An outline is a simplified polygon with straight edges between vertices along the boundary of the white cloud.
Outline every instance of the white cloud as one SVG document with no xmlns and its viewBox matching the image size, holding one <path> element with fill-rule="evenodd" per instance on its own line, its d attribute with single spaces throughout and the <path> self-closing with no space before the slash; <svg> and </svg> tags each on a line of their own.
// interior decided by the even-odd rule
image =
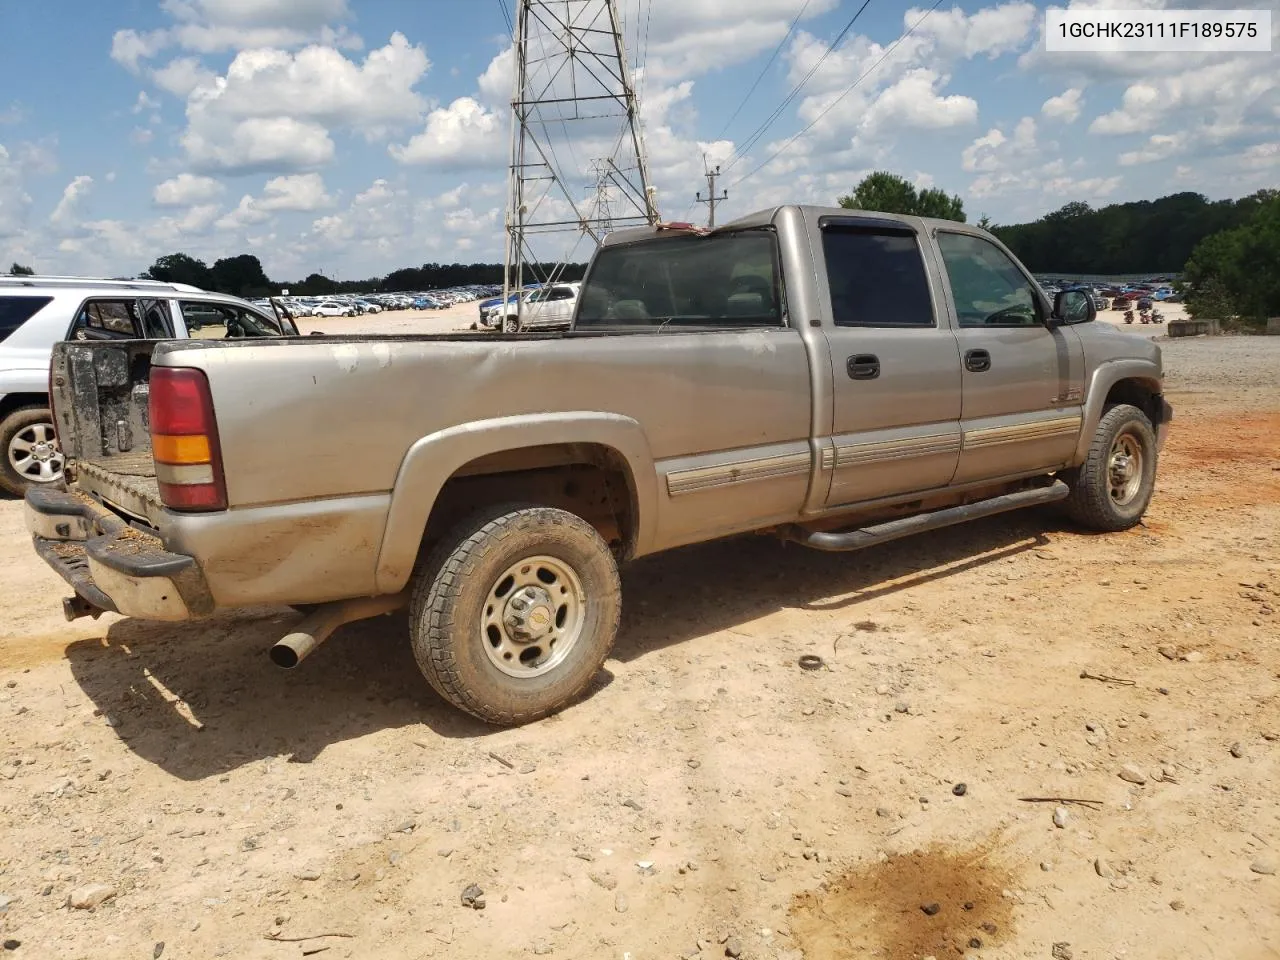
<svg viewBox="0 0 1280 960">
<path fill-rule="evenodd" d="M 1166 159 L 1179 151 L 1183 145 L 1183 139 L 1176 135 L 1167 135 L 1155 134 L 1148 138 L 1146 145 L 1138 150 L 1125 152 L 1120 154 L 1118 161 L 1121 166 L 1130 166 L 1160 161 Z"/>
<path fill-rule="evenodd" d="M 1253 145 L 1244 150 L 1240 158 L 1241 165 L 1246 167 L 1269 171 L 1273 173 L 1280 168 L 1280 142 L 1267 142 Z"/>
<path fill-rule="evenodd" d="M 926 130 L 933 130 L 966 125 L 977 121 L 978 103 L 970 97 L 960 95 L 940 96 L 937 90 L 948 80 L 931 69 L 917 68 L 911 70 L 880 94 L 867 113 L 861 125 L 864 131 L 878 131 L 890 125 Z"/>
<path fill-rule="evenodd" d="M 1041 110 L 1044 116 L 1051 119 L 1061 120 L 1067 123 L 1074 122 L 1079 116 L 1081 112 L 1083 91 L 1078 88 L 1070 88 L 1060 95 L 1049 98 L 1043 104 Z"/>
<path fill-rule="evenodd" d="M 904 24 L 909 25 L 921 21 L 917 32 L 932 39 L 938 51 L 944 56 L 970 58 L 984 55 L 991 59 L 1021 49 L 1036 19 L 1037 9 L 1033 3 L 1013 2 L 977 10 L 973 15 L 967 15 L 957 6 L 948 11 L 939 9 L 922 20 L 926 11 L 919 8 L 910 8 L 904 16 Z"/>
<path fill-rule="evenodd" d="M 144 127 L 135 127 L 130 134 L 130 141 L 140 146 L 150 143 L 154 137 L 154 133 L 151 129 Z"/>
<path fill-rule="evenodd" d="M 214 72 L 203 66 L 196 57 L 179 57 L 172 60 L 163 67 L 151 71 L 151 79 L 162 89 L 176 96 L 184 98 L 190 95 L 196 88 L 212 84 L 216 76 Z"/>
<path fill-rule="evenodd" d="M 131 111 L 135 115 L 148 110 L 153 110 L 159 107 L 159 103 L 151 98 L 145 91 L 140 91 Z"/>
<path fill-rule="evenodd" d="M 50 223 L 59 227 L 69 227 L 74 225 L 74 221 L 80 213 L 80 209 L 84 200 L 92 190 L 94 181 L 91 176 L 81 175 L 75 177 L 65 188 L 59 201 L 50 217 Z"/>
<path fill-rule="evenodd" d="M 196 169 L 236 171 L 281 171 L 303 169 L 328 162 L 335 151 L 329 128 L 345 128 L 359 131 L 369 138 L 378 137 L 419 117 L 426 103 L 413 89 L 430 67 L 422 47 L 410 45 L 402 34 L 395 33 L 387 45 L 369 53 L 361 64 L 354 62 L 332 47 L 310 46 L 295 54 L 275 49 L 244 50 L 235 57 L 224 76 L 200 83 L 190 91 L 187 108 L 188 127 L 180 139 Z"/>
<path fill-rule="evenodd" d="M 112 58 L 131 72 L 138 74 L 141 70 L 140 61 L 152 57 L 167 45 L 167 34 L 163 31 L 156 31 L 141 33 L 132 29 L 117 30 L 113 36 L 110 54 Z"/>
<path fill-rule="evenodd" d="M 233 126 L 229 133 L 222 131 L 200 132 L 191 128 L 180 140 L 189 158 L 196 169 L 234 173 L 312 168 L 326 164 L 334 157 L 335 145 L 324 126 L 313 123 L 305 123 L 285 117 L 247 119 Z"/>
<path fill-rule="evenodd" d="M 225 189 L 222 183 L 210 177 L 183 173 L 159 184 L 153 190 L 153 202 L 160 206 L 187 206 L 216 200 Z"/>
<path fill-rule="evenodd" d="M 247 194 L 242 196 L 237 207 L 217 220 L 215 226 L 220 230 L 236 230 L 246 226 L 264 222 L 270 218 L 270 214 L 264 210 L 260 209 L 254 197 Z"/>
<path fill-rule="evenodd" d="M 472 97 L 461 97 L 447 107 L 434 110 L 428 115 L 425 129 L 403 145 L 391 145 L 388 150 L 393 158 L 404 164 L 423 164 L 446 168 L 460 168 L 481 164 L 490 164 L 500 161 L 505 145 L 506 122 L 496 113 L 488 110 Z"/>
<path fill-rule="evenodd" d="M 25 228 L 31 199 L 26 190 L 25 175 L 21 164 L 16 157 L 12 156 L 4 145 L 0 143 L 0 238 L 11 238 L 19 235 Z"/>
<path fill-rule="evenodd" d="M 276 177 L 266 182 L 259 205 L 263 210 L 298 211 L 311 211 L 332 205 L 333 200 L 327 193 L 322 176 L 318 172 L 298 175 Z"/>
</svg>

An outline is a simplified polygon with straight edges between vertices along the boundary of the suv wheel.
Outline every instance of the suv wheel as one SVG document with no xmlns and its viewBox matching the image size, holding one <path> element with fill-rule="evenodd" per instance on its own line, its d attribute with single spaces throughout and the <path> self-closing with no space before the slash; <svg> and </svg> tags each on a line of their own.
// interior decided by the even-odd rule
<svg viewBox="0 0 1280 960">
<path fill-rule="evenodd" d="M 1118 404 L 1105 410 L 1096 430 L 1084 464 L 1061 475 L 1072 491 L 1063 506 L 1074 521 L 1093 530 L 1112 532 L 1131 528 L 1141 520 L 1153 496 L 1157 462 L 1157 452 L 1155 432 L 1146 414 L 1134 405 Z"/>
<path fill-rule="evenodd" d="M 0 488 L 20 497 L 30 485 L 53 483 L 62 480 L 64 459 L 55 434 L 53 419 L 49 408 L 27 407 L 12 412 L 0 420 Z"/>
<path fill-rule="evenodd" d="M 432 687 L 453 705 L 491 724 L 510 726 L 541 719 L 575 701 L 588 689 L 613 645 L 621 610 L 620 584 L 613 554 L 594 528 L 580 517 L 559 509 L 536 506 L 505 505 L 475 514 L 442 540 L 415 577 L 410 612 L 411 639 L 417 663 Z"/>
</svg>

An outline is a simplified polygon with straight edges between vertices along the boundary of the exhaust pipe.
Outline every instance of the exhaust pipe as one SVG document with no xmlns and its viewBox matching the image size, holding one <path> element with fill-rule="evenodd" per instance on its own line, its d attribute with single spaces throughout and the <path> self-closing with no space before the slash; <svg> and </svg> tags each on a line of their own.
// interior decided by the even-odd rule
<svg viewBox="0 0 1280 960">
<path fill-rule="evenodd" d="M 273 664 L 285 669 L 295 668 L 338 628 L 347 623 L 392 612 L 407 605 L 408 597 L 406 590 L 401 593 L 331 602 L 320 605 L 299 622 L 294 630 L 276 643 L 268 652 Z"/>
</svg>

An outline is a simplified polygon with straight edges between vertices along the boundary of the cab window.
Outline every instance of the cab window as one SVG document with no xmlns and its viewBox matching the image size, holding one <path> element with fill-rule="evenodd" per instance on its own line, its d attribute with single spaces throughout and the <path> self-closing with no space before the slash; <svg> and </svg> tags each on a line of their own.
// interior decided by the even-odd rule
<svg viewBox="0 0 1280 960">
<path fill-rule="evenodd" d="M 190 337 L 205 339 L 224 339 L 274 337 L 283 335 L 278 321 L 234 304 L 198 301 L 180 301 L 180 308 Z"/>
<path fill-rule="evenodd" d="M 937 235 L 938 246 L 946 269 L 960 326 L 1028 327 L 1041 324 L 1040 306 L 1029 281 L 1008 256 L 988 240 L 978 236 L 940 231 Z"/>
</svg>

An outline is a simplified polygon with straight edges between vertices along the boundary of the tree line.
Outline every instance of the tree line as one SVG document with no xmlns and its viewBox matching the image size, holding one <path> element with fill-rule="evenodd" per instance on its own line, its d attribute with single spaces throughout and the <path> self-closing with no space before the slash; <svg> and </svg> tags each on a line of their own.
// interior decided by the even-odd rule
<svg viewBox="0 0 1280 960">
<path fill-rule="evenodd" d="M 209 290 L 245 297 L 271 296 L 287 289 L 290 295 L 323 296 L 338 293 L 385 293 L 442 289 L 460 286 L 503 283 L 503 265 L 492 263 L 450 264 L 426 263 L 419 267 L 400 268 L 382 277 L 376 276 L 363 279 L 339 281 L 315 272 L 296 282 L 274 281 L 268 278 L 258 258 L 248 254 L 219 259 L 210 266 L 203 261 L 184 253 L 174 253 L 159 257 L 143 275 L 147 279 L 190 284 Z M 557 276 L 566 281 L 581 279 L 585 271 L 585 264 L 567 264 Z M 547 264 L 534 266 L 526 274 L 526 278 L 548 275 L 554 266 Z"/>
</svg>

